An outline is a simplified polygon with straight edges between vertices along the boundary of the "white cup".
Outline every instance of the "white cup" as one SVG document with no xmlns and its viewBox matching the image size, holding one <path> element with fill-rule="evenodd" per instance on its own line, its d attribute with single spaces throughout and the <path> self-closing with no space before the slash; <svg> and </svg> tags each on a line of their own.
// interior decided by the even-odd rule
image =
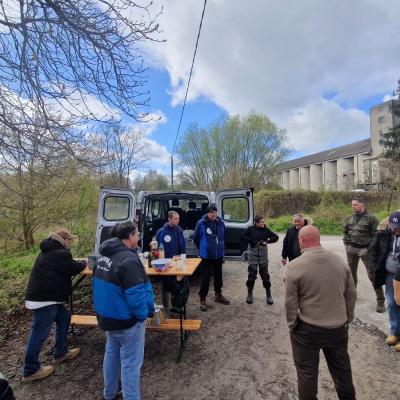
<svg viewBox="0 0 400 400">
<path fill-rule="evenodd" d="M 183 271 L 185 266 L 186 256 L 186 254 L 181 254 L 180 256 L 179 265 L 179 269 Z"/>
</svg>

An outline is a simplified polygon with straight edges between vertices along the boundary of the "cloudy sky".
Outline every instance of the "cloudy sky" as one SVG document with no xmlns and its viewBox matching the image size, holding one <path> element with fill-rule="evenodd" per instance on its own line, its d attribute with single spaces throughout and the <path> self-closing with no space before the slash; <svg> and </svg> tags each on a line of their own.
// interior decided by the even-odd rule
<svg viewBox="0 0 400 400">
<path fill-rule="evenodd" d="M 276 1 L 268 0 L 208 0 L 189 96 L 189 103 L 184 114 L 181 135 L 193 120 L 204 127 L 223 113 L 242 114 L 253 110 L 267 115 L 280 127 L 286 129 L 291 143 L 295 150 L 292 157 L 308 154 L 369 137 L 369 109 L 391 94 L 400 76 L 400 26 L 397 19 L 400 14 L 400 2 L 396 0 L 381 1 L 377 0 L 304 0 L 300 2 L 293 0 Z M 153 124 L 150 138 L 163 147 L 161 160 L 165 161 L 173 144 L 189 72 L 203 4 L 202 0 L 169 0 L 163 2 L 156 0 L 153 9 L 164 6 L 159 21 L 165 43 L 146 43 L 143 49 L 146 61 L 150 66 L 148 82 L 152 97 L 151 112 L 162 113 L 163 117 L 158 124 Z"/>
</svg>

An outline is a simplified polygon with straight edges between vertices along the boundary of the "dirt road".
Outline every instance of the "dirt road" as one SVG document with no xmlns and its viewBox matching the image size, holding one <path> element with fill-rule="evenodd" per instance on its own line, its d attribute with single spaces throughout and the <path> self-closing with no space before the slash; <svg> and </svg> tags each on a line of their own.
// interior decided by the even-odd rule
<svg viewBox="0 0 400 400">
<path fill-rule="evenodd" d="M 230 306 L 225 306 L 208 301 L 214 306 L 204 314 L 198 308 L 198 282 L 193 282 L 188 308 L 190 318 L 200 318 L 203 322 L 201 331 L 190 336 L 186 351 L 180 364 L 175 363 L 179 337 L 174 333 L 148 333 L 142 375 L 142 399 L 184 399 L 203 400 L 210 399 L 233 400 L 239 399 L 248 400 L 287 400 L 296 399 L 296 380 L 288 333 L 283 312 L 283 280 L 284 268 L 279 265 L 281 241 L 270 246 L 270 269 L 275 303 L 271 306 L 266 305 L 264 292 L 259 278 L 256 283 L 254 305 L 245 304 L 247 265 L 242 262 L 227 262 L 224 267 L 224 293 L 232 302 Z M 400 354 L 384 344 L 384 337 L 388 330 L 388 315 L 375 313 L 374 295 L 367 278 L 364 268 L 361 263 L 360 268 L 359 298 L 356 310 L 356 321 L 351 325 L 349 348 L 358 400 L 400 400 Z M 0 353 L 0 369 L 10 377 L 18 399 L 56 400 L 79 399 L 102 399 L 102 361 L 104 342 L 103 334 L 97 329 L 86 330 L 71 340 L 83 350 L 81 356 L 69 364 L 58 367 L 55 374 L 45 381 L 26 385 L 20 384 L 19 375 L 27 332 L 25 327 Z M 328 400 L 337 398 L 322 355 L 320 367 L 319 400 Z M 323 245 L 344 254 L 340 239 L 336 237 L 323 238 Z M 44 354 L 43 361 L 50 360 Z"/>
</svg>

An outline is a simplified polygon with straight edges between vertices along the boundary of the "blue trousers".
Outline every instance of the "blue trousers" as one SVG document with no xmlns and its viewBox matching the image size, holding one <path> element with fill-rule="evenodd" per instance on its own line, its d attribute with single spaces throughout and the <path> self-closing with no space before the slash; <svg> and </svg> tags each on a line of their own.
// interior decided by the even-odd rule
<svg viewBox="0 0 400 400">
<path fill-rule="evenodd" d="M 68 350 L 67 334 L 70 323 L 70 312 L 65 308 L 63 304 L 54 304 L 33 310 L 33 320 L 28 342 L 26 347 L 23 371 L 23 376 L 27 377 L 37 372 L 40 368 L 39 355 L 44 342 L 48 338 L 53 322 L 56 322 L 56 334 L 55 345 L 53 353 L 54 358 L 59 358 L 66 354 Z"/>
<path fill-rule="evenodd" d="M 385 280 L 385 290 L 386 300 L 388 305 L 388 309 L 390 325 L 392 335 L 400 337 L 400 306 L 397 305 L 394 298 L 394 294 L 393 279 L 394 275 L 387 273 Z"/>
<path fill-rule="evenodd" d="M 105 400 L 114 399 L 118 392 L 118 386 L 119 380 L 121 377 L 122 391 L 124 400 L 140 400 L 140 379 L 141 367 L 143 362 L 145 337 L 145 322 L 138 322 L 129 329 L 114 331 L 106 331 L 107 340 L 103 366 L 104 382 L 104 390 L 103 394 Z"/>
</svg>

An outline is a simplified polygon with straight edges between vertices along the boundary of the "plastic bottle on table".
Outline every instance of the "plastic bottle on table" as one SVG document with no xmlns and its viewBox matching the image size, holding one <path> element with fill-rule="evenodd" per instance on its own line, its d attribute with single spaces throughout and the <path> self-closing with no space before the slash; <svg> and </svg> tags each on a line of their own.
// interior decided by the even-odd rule
<svg viewBox="0 0 400 400">
<path fill-rule="evenodd" d="M 157 237 L 153 237 L 151 242 L 150 243 L 150 252 L 152 260 L 151 261 L 155 260 L 159 258 L 159 251 L 158 244 L 156 238 Z"/>
<path fill-rule="evenodd" d="M 164 246 L 162 242 L 161 242 L 159 246 L 159 258 L 163 259 L 164 258 L 165 258 Z"/>
</svg>

